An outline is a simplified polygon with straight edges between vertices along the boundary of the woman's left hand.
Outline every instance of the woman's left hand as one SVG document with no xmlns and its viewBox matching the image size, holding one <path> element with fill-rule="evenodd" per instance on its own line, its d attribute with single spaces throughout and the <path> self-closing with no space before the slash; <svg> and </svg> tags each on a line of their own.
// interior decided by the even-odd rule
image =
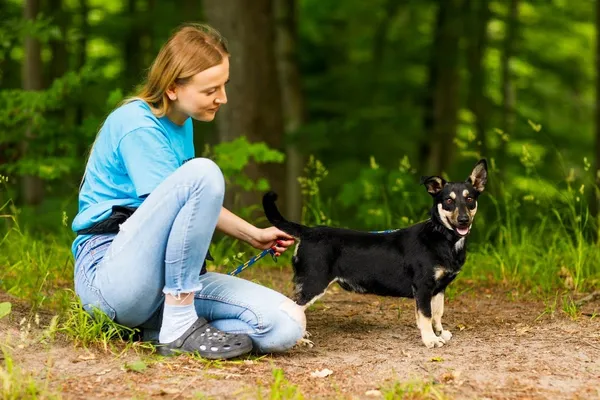
<svg viewBox="0 0 600 400">
<path fill-rule="evenodd" d="M 272 248 L 276 251 L 275 256 L 279 256 L 290 246 L 294 243 L 294 238 L 291 236 L 275 227 L 268 227 L 270 228 L 259 229 L 258 228 L 254 236 L 249 242 L 249 244 L 258 249 L 262 250 Z"/>
</svg>

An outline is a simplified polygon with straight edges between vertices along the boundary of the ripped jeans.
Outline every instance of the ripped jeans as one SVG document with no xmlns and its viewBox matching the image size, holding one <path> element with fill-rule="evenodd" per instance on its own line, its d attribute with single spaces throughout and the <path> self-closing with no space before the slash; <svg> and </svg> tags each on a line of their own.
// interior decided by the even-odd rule
<svg viewBox="0 0 600 400">
<path fill-rule="evenodd" d="M 224 183 L 220 169 L 211 160 L 198 158 L 186 163 L 167 178 L 148 196 L 136 212 L 123 223 L 118 234 L 94 235 L 77 248 L 75 259 L 75 290 L 86 310 L 91 312 L 95 306 L 118 323 L 130 327 L 142 328 L 145 340 L 157 340 L 160 327 L 165 293 L 174 294 L 194 292 L 196 313 L 221 331 L 249 334 L 256 352 L 280 352 L 290 349 L 304 334 L 306 322 L 303 309 L 281 293 L 246 280 L 228 275 L 210 272 L 200 275 L 200 271 L 222 207 Z"/>
</svg>

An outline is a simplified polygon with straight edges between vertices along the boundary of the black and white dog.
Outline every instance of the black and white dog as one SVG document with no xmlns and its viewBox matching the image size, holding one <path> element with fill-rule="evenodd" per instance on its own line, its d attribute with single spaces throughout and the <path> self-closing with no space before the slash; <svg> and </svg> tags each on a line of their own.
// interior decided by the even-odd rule
<svg viewBox="0 0 600 400">
<path fill-rule="evenodd" d="M 344 290 L 387 296 L 415 298 L 417 326 L 420 330 L 423 343 L 429 348 L 443 346 L 453 335 L 447 330 L 443 329 L 441 321 L 444 308 L 444 290 L 453 281 L 465 262 L 467 237 L 477 210 L 477 201 L 487 182 L 487 162 L 480 159 L 465 182 L 447 182 L 439 176 L 422 177 L 421 182 L 433 198 L 430 219 L 412 226 L 389 233 L 371 233 L 323 226 L 309 227 L 285 220 L 276 207 L 277 194 L 270 192 L 263 196 L 263 205 L 266 216 L 273 225 L 297 239 L 297 246 L 292 260 L 297 304 L 307 307 L 324 294 L 330 283 L 337 282 Z"/>
</svg>

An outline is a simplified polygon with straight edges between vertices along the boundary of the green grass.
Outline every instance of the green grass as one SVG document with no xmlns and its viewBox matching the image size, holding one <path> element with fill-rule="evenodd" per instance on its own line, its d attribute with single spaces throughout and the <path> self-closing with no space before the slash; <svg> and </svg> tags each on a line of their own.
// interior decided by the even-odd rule
<svg viewBox="0 0 600 400">
<path fill-rule="evenodd" d="M 458 280 L 481 281 L 494 285 L 504 285 L 522 293 L 532 293 L 546 302 L 546 310 L 542 313 L 554 315 L 558 308 L 573 319 L 580 313 L 573 300 L 579 293 L 591 291 L 600 285 L 600 246 L 590 237 L 595 228 L 585 203 L 585 188 L 567 179 L 563 190 L 526 192 L 516 186 L 512 192 L 499 184 L 503 197 L 497 198 L 486 192 L 481 198 L 469 246 L 467 261 Z M 133 331 L 115 324 L 107 318 L 91 318 L 81 307 L 73 292 L 73 258 L 69 247 L 74 236 L 69 227 L 68 218 L 63 210 L 56 210 L 53 216 L 46 215 L 44 219 L 45 228 L 38 233 L 29 230 L 36 225 L 31 212 L 23 213 L 9 201 L 0 207 L 0 289 L 28 302 L 31 307 L 30 317 L 40 308 L 50 309 L 60 316 L 59 332 L 66 335 L 80 346 L 98 345 L 106 351 L 115 339 L 132 344 Z M 305 199 L 304 219 L 307 224 L 326 223 L 343 226 L 331 220 L 333 199 L 323 199 L 318 186 L 328 174 L 323 165 L 313 159 L 307 168 L 307 176 L 301 182 Z M 221 235 L 216 235 L 210 249 L 215 261 L 209 264 L 210 269 L 225 273 L 229 272 L 260 251 Z M 378 207 L 390 225 L 384 228 L 398 228 L 423 218 L 423 210 L 408 208 L 401 204 L 406 198 L 386 195 L 385 201 L 373 197 L 369 207 Z M 285 268 L 290 266 L 292 251 L 287 251 L 276 263 L 268 256 L 257 262 L 262 266 Z M 463 284 L 449 287 L 447 294 L 449 300 L 464 294 L 468 287 Z M 364 230 L 378 230 L 381 226 L 363 226 Z M 272 287 L 274 282 L 260 282 Z M 364 201 L 358 195 L 356 201 Z"/>
<path fill-rule="evenodd" d="M 3 344 L 0 348 L 4 358 L 3 362 L 0 366 L 0 397 L 2 400 L 59 399 L 60 397 L 49 390 L 48 385 L 50 381 L 50 370 L 47 371 L 47 375 L 45 381 L 45 385 L 41 386 L 34 378 L 31 374 L 20 369 L 15 363 L 7 347 Z"/>
<path fill-rule="evenodd" d="M 419 400 L 423 399 L 440 400 L 445 400 L 450 398 L 442 392 L 440 386 L 431 382 L 419 381 L 410 381 L 408 382 L 395 382 L 388 387 L 382 389 L 381 392 L 385 400 Z"/>
</svg>

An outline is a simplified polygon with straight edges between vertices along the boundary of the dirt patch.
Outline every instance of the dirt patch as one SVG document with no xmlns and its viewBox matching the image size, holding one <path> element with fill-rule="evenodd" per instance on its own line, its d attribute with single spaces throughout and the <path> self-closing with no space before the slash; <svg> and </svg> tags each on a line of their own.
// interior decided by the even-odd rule
<svg viewBox="0 0 600 400">
<path fill-rule="evenodd" d="M 445 325 L 454 335 L 449 344 L 437 349 L 424 348 L 415 324 L 413 300 L 347 293 L 335 285 L 317 304 L 307 311 L 308 327 L 314 347 L 300 346 L 284 354 L 247 358 L 226 362 L 208 362 L 190 357 L 160 359 L 143 351 L 131 350 L 120 356 L 97 349 L 85 350 L 61 340 L 46 345 L 35 340 L 42 332 L 33 324 L 28 335 L 20 321 L 27 312 L 26 307 L 17 305 L 11 317 L 0 320 L 0 340 L 11 345 L 10 353 L 16 365 L 34 375 L 42 388 L 68 399 L 113 398 L 267 398 L 274 382 L 273 371 L 282 370 L 285 380 L 274 387 L 284 398 L 293 398 L 294 389 L 306 398 L 377 398 L 397 384 L 397 392 L 412 393 L 410 398 L 431 398 L 483 399 L 579 399 L 600 398 L 600 317 L 600 302 L 588 303 L 575 320 L 559 310 L 549 314 L 543 302 L 516 296 L 514 292 L 495 288 L 475 288 L 462 281 L 460 290 L 446 301 Z M 291 293 L 290 274 L 287 270 L 254 268 L 244 272 L 244 277 L 276 288 L 287 294 Z M 143 359 L 144 370 L 136 373 L 124 365 Z M 310 376 L 312 372 L 328 369 L 333 373 L 323 378 Z"/>
</svg>

